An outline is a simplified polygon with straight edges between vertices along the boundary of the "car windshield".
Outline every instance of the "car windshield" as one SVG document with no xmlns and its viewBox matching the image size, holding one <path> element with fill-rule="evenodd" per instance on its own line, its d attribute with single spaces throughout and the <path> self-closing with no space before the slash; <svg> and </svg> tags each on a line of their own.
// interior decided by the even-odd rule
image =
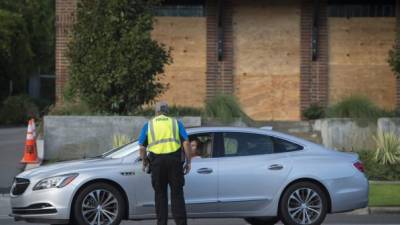
<svg viewBox="0 0 400 225">
<path fill-rule="evenodd" d="M 102 154 L 101 157 L 108 158 L 121 158 L 126 156 L 138 150 L 139 148 L 138 140 L 133 142 L 129 143 L 120 147 L 113 149 Z"/>
</svg>

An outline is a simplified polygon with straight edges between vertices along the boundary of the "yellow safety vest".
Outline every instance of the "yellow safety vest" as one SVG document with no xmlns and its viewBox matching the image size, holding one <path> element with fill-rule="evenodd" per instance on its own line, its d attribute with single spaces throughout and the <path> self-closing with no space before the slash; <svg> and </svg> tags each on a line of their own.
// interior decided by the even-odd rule
<svg viewBox="0 0 400 225">
<path fill-rule="evenodd" d="M 175 152 L 179 149 L 181 145 L 179 135 L 179 129 L 177 120 L 163 115 L 160 115 L 150 120 L 148 126 L 148 133 L 147 131 L 148 143 L 147 150 L 156 154 L 166 154 Z"/>
</svg>

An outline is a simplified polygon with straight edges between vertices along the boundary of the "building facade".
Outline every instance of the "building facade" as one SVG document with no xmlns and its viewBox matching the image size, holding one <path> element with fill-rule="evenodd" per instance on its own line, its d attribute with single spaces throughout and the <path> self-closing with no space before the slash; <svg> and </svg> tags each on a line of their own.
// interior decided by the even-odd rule
<svg viewBox="0 0 400 225">
<path fill-rule="evenodd" d="M 163 82 L 169 83 L 169 88 L 160 98 L 176 105 L 201 107 L 207 99 L 220 93 L 231 94 L 237 97 L 245 112 L 254 120 L 301 120 L 301 111 L 314 102 L 324 106 L 335 103 L 350 95 L 365 95 L 379 106 L 388 110 L 393 109 L 400 104 L 400 85 L 387 63 L 389 50 L 395 45 L 396 32 L 399 28 L 398 0 L 231 0 L 167 0 L 163 5 L 155 9 L 156 15 L 152 37 L 172 48 L 173 64 L 167 66 Z M 68 62 L 64 55 L 70 29 L 73 23 L 76 0 L 56 0 L 56 77 L 56 96 L 61 101 L 63 86 L 68 77 Z"/>
</svg>

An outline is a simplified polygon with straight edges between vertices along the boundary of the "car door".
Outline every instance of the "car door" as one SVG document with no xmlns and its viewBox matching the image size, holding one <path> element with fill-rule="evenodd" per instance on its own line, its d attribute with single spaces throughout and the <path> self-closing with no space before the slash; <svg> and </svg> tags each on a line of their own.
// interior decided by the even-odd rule
<svg viewBox="0 0 400 225">
<path fill-rule="evenodd" d="M 286 153 L 274 154 L 274 142 L 272 137 L 263 134 L 236 132 L 223 132 L 216 134 L 219 144 L 216 150 L 219 158 L 219 191 L 219 212 L 223 215 L 239 215 L 249 213 L 266 212 L 273 202 L 273 200 L 286 179 L 291 167 Z"/>
<path fill-rule="evenodd" d="M 192 145 L 194 141 L 200 141 L 199 151 L 198 155 L 191 153 L 196 156 L 192 158 L 192 166 L 191 171 L 185 178 L 185 186 L 184 188 L 187 212 L 189 217 L 197 217 L 208 216 L 217 213 L 218 197 L 218 159 L 213 157 L 214 137 L 213 133 L 198 133 L 194 134 L 191 134 L 189 138 Z"/>
<path fill-rule="evenodd" d="M 203 155 L 192 159 L 192 168 L 189 174 L 185 176 L 184 192 L 188 217 L 189 216 L 194 216 L 199 217 L 217 212 L 217 203 L 218 167 L 218 160 L 212 157 L 214 137 L 212 133 L 198 133 L 190 135 L 190 139 L 197 138 L 204 142 L 204 154 Z M 151 183 L 151 176 L 141 171 L 141 162 L 135 164 L 135 174 L 134 178 L 135 188 L 135 218 L 146 218 L 155 216 L 154 203 L 154 192 Z"/>
</svg>

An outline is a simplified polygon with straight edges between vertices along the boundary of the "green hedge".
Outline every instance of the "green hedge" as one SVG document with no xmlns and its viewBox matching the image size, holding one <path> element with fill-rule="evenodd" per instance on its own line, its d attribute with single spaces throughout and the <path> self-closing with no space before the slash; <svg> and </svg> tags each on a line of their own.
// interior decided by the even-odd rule
<svg viewBox="0 0 400 225">
<path fill-rule="evenodd" d="M 7 98 L 2 102 L 0 110 L 0 124 L 6 125 L 23 124 L 27 122 L 31 118 L 38 118 L 40 113 L 39 114 L 39 109 L 34 100 L 30 97 L 26 95 L 18 95 L 16 96 L 11 96 Z"/>
<path fill-rule="evenodd" d="M 366 173 L 369 179 L 369 180 L 388 181 L 400 181 L 400 164 L 390 165 L 383 165 L 378 163 L 373 159 L 374 157 L 374 151 L 370 151 L 367 150 L 358 152 L 359 156 L 365 167 Z"/>
<path fill-rule="evenodd" d="M 326 117 L 346 118 L 365 119 L 376 119 L 380 117 L 392 116 L 392 113 L 386 111 L 380 108 L 371 101 L 371 100 L 364 96 L 360 96 L 354 95 L 355 96 L 350 96 L 331 106 L 327 108 L 326 113 Z"/>
</svg>

